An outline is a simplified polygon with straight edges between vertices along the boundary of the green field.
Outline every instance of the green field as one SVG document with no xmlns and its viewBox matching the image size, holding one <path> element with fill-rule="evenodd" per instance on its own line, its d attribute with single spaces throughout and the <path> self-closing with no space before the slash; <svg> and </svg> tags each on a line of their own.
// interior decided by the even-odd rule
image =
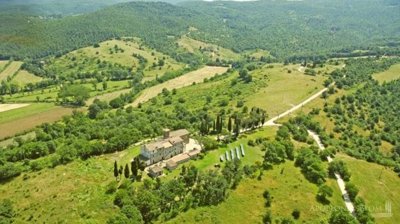
<svg viewBox="0 0 400 224">
<path fill-rule="evenodd" d="M 8 64 L 10 62 L 5 60 L 4 61 L 0 60 L 0 72 L 2 72 Z"/>
<path fill-rule="evenodd" d="M 58 97 L 58 92 L 60 88 L 52 86 L 42 90 L 36 90 L 32 92 L 26 93 L 21 93 L 15 94 L 11 96 L 7 95 L 4 97 L 7 102 L 37 102 L 38 96 L 41 103 L 42 101 L 49 102 L 55 102 Z M 81 84 L 90 90 L 90 96 L 93 97 L 104 94 L 109 93 L 123 89 L 129 88 L 128 80 L 123 80 L 121 81 L 107 81 L 107 88 L 104 92 L 102 89 L 102 83 L 96 84 L 98 90 L 95 90 L 93 84 L 87 83 Z"/>
<path fill-rule="evenodd" d="M 245 178 L 239 185 L 230 195 L 226 201 L 217 206 L 203 207 L 189 210 L 188 212 L 179 214 L 177 217 L 166 223 L 235 223 L 239 224 L 244 223 L 262 223 L 262 217 L 268 209 L 264 206 L 265 200 L 262 195 L 264 190 L 268 189 L 273 197 L 271 209 L 273 218 L 291 217 L 291 214 L 294 209 L 299 209 L 301 213 L 299 223 L 315 223 L 326 220 L 330 214 L 330 206 L 334 206 L 343 207 L 344 205 L 342 201 L 340 192 L 335 181 L 329 180 L 327 184 L 335 191 L 330 205 L 323 205 L 317 202 L 316 195 L 318 187 L 305 179 L 298 168 L 295 167 L 293 162 L 289 161 L 285 163 L 274 167 L 274 169 L 266 172 L 265 170 L 261 180 Z"/>
<path fill-rule="evenodd" d="M 400 64 L 397 64 L 393 65 L 387 70 L 383 72 L 375 74 L 372 77 L 380 83 L 389 82 L 400 78 Z"/>
<path fill-rule="evenodd" d="M 397 223 L 400 219 L 400 193 L 399 189 L 400 183 L 400 179 L 391 169 L 374 163 L 370 163 L 362 160 L 355 159 L 346 155 L 340 154 L 336 157 L 346 162 L 348 168 L 352 175 L 351 180 L 360 190 L 359 194 L 365 201 L 367 206 L 373 215 L 377 213 L 385 213 L 385 203 L 390 201 L 392 210 L 392 217 L 385 217 L 383 218 L 375 217 L 377 223 L 382 224 Z"/>
<path fill-rule="evenodd" d="M 28 106 L 21 108 L 3 112 L 0 113 L 0 124 L 3 124 L 13 120 L 28 116 L 35 114 L 44 112 L 54 108 L 54 104 L 50 103 L 35 103 L 37 104 L 32 104 Z"/>
<path fill-rule="evenodd" d="M 39 82 L 43 80 L 43 78 L 36 76 L 30 73 L 25 70 L 20 70 L 12 80 L 12 82 L 15 82 L 19 84 L 19 86 L 24 86 L 29 83 L 35 83 Z"/>
<path fill-rule="evenodd" d="M 281 64 L 274 64 L 272 69 L 265 65 L 262 69 L 257 70 L 252 73 L 254 77 L 268 77 L 268 86 L 261 88 L 255 93 L 245 98 L 245 104 L 250 107 L 255 106 L 265 109 L 270 116 L 270 117 L 275 116 L 287 110 L 303 101 L 323 88 L 323 82 L 326 78 L 325 74 L 334 70 L 337 66 L 326 65 L 325 67 L 316 69 L 316 72 L 321 74 L 314 76 L 306 75 L 299 71 L 299 65 L 289 65 L 285 66 Z"/>
<path fill-rule="evenodd" d="M 5 80 L 9 77 L 13 76 L 20 68 L 22 64 L 22 62 L 16 61 L 12 61 L 9 65 L 2 70 L 0 70 L 0 82 L 1 80 Z"/>
</svg>

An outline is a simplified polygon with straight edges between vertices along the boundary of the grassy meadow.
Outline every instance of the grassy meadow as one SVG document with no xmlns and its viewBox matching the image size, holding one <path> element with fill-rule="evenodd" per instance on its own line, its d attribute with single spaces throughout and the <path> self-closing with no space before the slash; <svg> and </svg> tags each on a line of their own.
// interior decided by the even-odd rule
<svg viewBox="0 0 400 224">
<path fill-rule="evenodd" d="M 369 210 L 371 211 L 372 215 L 385 212 L 385 202 L 391 202 L 392 217 L 375 217 L 376 223 L 381 224 L 397 223 L 400 218 L 400 192 L 398 188 L 400 185 L 400 178 L 390 169 L 375 163 L 371 163 L 353 158 L 343 154 L 338 154 L 337 157 L 345 162 L 351 173 L 351 182 L 355 184 L 360 191 L 358 195 L 364 199 Z"/>
<path fill-rule="evenodd" d="M 18 61 L 12 61 L 9 65 L 2 70 L 0 68 L 0 81 L 5 80 L 9 77 L 12 77 L 20 68 L 22 64 L 22 62 Z"/>
<path fill-rule="evenodd" d="M 0 72 L 2 72 L 10 62 L 6 60 L 0 60 Z"/>
<path fill-rule="evenodd" d="M 389 82 L 400 78 L 400 64 L 397 64 L 393 65 L 387 70 L 383 72 L 375 74 L 372 77 L 380 83 Z"/>
<path fill-rule="evenodd" d="M 35 83 L 39 82 L 43 80 L 43 78 L 36 76 L 32 74 L 25 70 L 20 70 L 12 80 L 12 82 L 14 82 L 18 84 L 20 86 L 24 86 L 29 83 Z"/>
</svg>

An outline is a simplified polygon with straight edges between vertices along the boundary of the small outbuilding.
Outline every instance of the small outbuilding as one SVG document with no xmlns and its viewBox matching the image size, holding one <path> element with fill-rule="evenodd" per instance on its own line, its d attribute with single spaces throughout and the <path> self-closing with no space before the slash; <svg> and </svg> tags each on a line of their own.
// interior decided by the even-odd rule
<svg viewBox="0 0 400 224">
<path fill-rule="evenodd" d="M 159 166 L 154 166 L 150 168 L 149 169 L 149 175 L 154 178 L 155 177 L 161 176 L 163 173 L 163 168 L 162 168 Z"/>
</svg>

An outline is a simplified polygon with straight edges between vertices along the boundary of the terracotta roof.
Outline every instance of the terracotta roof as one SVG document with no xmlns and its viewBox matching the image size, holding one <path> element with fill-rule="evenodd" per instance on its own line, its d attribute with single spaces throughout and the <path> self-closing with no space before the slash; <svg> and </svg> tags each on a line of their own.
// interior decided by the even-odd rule
<svg viewBox="0 0 400 224">
<path fill-rule="evenodd" d="M 170 161 L 172 161 L 176 163 L 179 163 L 186 160 L 190 159 L 190 156 L 188 154 L 184 153 L 185 154 L 180 154 L 170 159 Z"/>
<path fill-rule="evenodd" d="M 153 173 L 154 173 L 162 172 L 164 170 L 159 166 L 154 166 L 150 168 L 149 171 Z"/>
<path fill-rule="evenodd" d="M 173 131 L 172 130 L 169 134 L 169 137 L 181 137 L 181 136 L 189 134 L 189 133 L 190 132 L 185 129 L 181 129 Z"/>
</svg>

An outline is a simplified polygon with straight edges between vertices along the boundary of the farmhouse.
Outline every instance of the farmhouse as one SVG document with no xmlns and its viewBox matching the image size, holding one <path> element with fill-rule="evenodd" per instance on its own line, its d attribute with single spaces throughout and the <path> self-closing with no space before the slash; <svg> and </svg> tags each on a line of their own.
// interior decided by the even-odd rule
<svg viewBox="0 0 400 224">
<path fill-rule="evenodd" d="M 151 143 L 143 145 L 141 149 L 141 158 L 145 163 L 147 165 L 151 165 L 161 161 L 169 159 L 184 152 L 185 146 L 189 141 L 190 133 L 186 129 L 182 129 L 174 131 L 169 131 L 171 130 L 165 128 L 163 138 Z"/>
</svg>

